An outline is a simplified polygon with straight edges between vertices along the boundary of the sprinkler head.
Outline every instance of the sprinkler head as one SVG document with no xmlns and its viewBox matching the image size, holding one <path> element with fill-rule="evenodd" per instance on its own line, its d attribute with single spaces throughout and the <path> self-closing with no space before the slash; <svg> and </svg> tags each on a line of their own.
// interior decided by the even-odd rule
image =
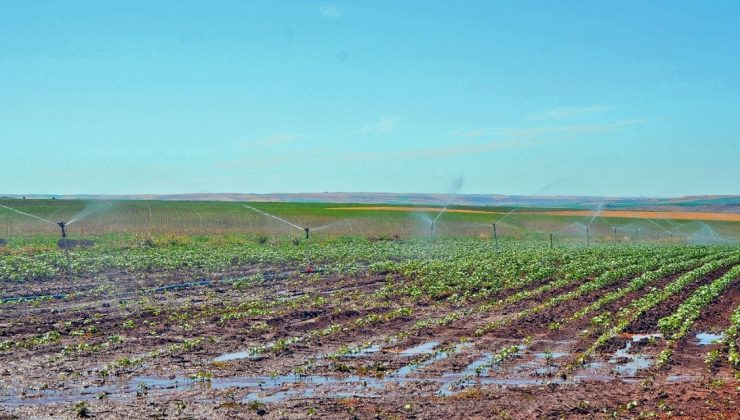
<svg viewBox="0 0 740 420">
<path fill-rule="evenodd" d="M 58 222 L 57 223 L 57 224 L 61 229 L 62 238 L 66 238 L 66 223 L 62 221 Z"/>
<path fill-rule="evenodd" d="M 307 227 L 305 227 L 304 230 L 306 234 L 306 239 L 309 239 L 309 233 L 310 229 Z"/>
</svg>

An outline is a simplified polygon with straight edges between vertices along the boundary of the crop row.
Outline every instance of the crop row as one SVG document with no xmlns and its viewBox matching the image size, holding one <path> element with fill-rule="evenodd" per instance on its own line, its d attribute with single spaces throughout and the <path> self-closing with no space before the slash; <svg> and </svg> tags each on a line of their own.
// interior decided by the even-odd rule
<svg viewBox="0 0 740 420">
<path fill-rule="evenodd" d="M 735 265 L 740 261 L 740 255 L 736 253 L 729 257 L 709 262 L 698 268 L 683 274 L 662 289 L 654 290 L 629 304 L 618 312 L 612 327 L 599 336 L 590 347 L 583 351 L 574 363 L 567 366 L 566 370 L 572 370 L 585 363 L 591 355 L 609 340 L 623 331 L 626 327 L 643 314 L 675 294 L 679 293 L 683 288 L 723 267 Z"/>
<path fill-rule="evenodd" d="M 670 264 L 672 260 L 664 261 L 654 257 L 648 259 L 642 263 L 614 269 L 604 273 L 594 280 L 583 284 L 574 290 L 553 297 L 538 305 L 519 312 L 511 316 L 492 322 L 487 325 L 476 330 L 475 335 L 479 336 L 507 325 L 509 325 L 525 317 L 536 314 L 561 303 L 586 295 L 610 285 L 624 278 L 650 270 L 664 263 Z"/>
<path fill-rule="evenodd" d="M 718 258 L 720 254 L 712 254 L 707 256 L 699 257 L 702 253 L 697 251 L 693 256 L 686 255 L 689 259 L 675 263 L 665 265 L 654 271 L 647 272 L 631 281 L 627 286 L 608 293 L 596 301 L 574 313 L 569 320 L 577 320 L 590 313 L 598 310 L 606 305 L 626 296 L 628 294 L 642 289 L 651 283 L 665 277 L 681 271 L 692 269 Z"/>
<path fill-rule="evenodd" d="M 725 289 L 732 283 L 740 278 L 740 265 L 734 267 L 718 279 L 709 284 L 701 286 L 670 315 L 662 318 L 658 322 L 658 326 L 661 331 L 668 340 L 666 349 L 664 349 L 658 359 L 658 367 L 665 365 L 669 360 L 676 343 L 685 336 L 704 308 L 718 298 Z"/>
</svg>

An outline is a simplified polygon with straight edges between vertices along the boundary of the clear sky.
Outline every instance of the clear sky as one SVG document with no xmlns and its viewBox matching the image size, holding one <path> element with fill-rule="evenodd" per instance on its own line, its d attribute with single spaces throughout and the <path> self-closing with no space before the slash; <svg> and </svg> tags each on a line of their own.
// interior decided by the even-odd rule
<svg viewBox="0 0 740 420">
<path fill-rule="evenodd" d="M 740 2 L 732 1 L 368 1 L 134 1 L 28 1 L 2 0 L 0 10 L 0 193 L 112 193 L 389 191 L 394 192 L 447 192 L 454 180 L 464 176 L 461 193 L 623 195 L 739 194 L 740 182 Z"/>
</svg>

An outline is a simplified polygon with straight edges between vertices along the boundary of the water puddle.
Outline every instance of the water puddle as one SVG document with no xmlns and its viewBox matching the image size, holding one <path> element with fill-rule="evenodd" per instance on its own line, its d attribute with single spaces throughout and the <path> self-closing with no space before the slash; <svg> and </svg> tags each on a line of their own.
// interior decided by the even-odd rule
<svg viewBox="0 0 740 420">
<path fill-rule="evenodd" d="M 553 351 L 551 352 L 540 352 L 534 353 L 534 357 L 539 360 L 555 359 L 560 358 L 566 356 L 570 354 L 569 352 L 561 351 Z"/>
<path fill-rule="evenodd" d="M 699 377 L 690 375 L 673 375 L 666 377 L 666 382 L 669 383 L 674 383 L 691 382 L 696 380 L 700 378 Z"/>
<path fill-rule="evenodd" d="M 255 354 L 254 352 L 246 350 L 248 351 L 242 351 L 230 353 L 226 353 L 213 359 L 213 362 L 225 362 L 229 361 L 246 359 L 251 360 L 259 360 L 265 357 L 260 354 Z"/>
<path fill-rule="evenodd" d="M 638 371 L 650 367 L 654 363 L 652 359 L 639 354 L 635 355 L 630 353 L 630 350 L 634 341 L 634 338 L 633 341 L 628 341 L 626 346 L 616 351 L 607 363 L 614 365 L 613 370 L 621 376 L 631 377 L 635 377 Z"/>
<path fill-rule="evenodd" d="M 419 363 L 413 362 L 406 365 L 397 370 L 391 377 L 396 378 L 402 378 L 407 376 L 411 373 L 419 370 L 432 364 L 437 361 L 445 359 L 451 354 L 456 353 L 463 349 L 471 346 L 471 343 L 459 343 L 451 349 L 446 351 L 442 350 L 435 352 L 433 356 Z M 407 351 L 419 349 L 423 346 L 426 348 L 435 348 L 439 343 L 433 341 L 407 350 L 401 353 L 402 355 L 419 354 L 429 354 L 429 352 L 424 352 L 404 354 Z M 429 345 L 433 343 L 433 347 Z"/>
<path fill-rule="evenodd" d="M 354 358 L 358 358 L 365 357 L 378 352 L 380 349 L 380 345 L 375 344 L 368 347 L 357 350 L 344 355 L 342 357 Z"/>
<path fill-rule="evenodd" d="M 653 340 L 662 339 L 664 334 L 658 333 L 634 334 L 624 333 L 619 335 L 619 337 L 629 339 L 633 342 L 640 342 L 653 339 Z"/>
<path fill-rule="evenodd" d="M 124 381 L 55 390 L 33 391 L 0 396 L 0 405 L 34 405 L 92 400 L 105 393 L 111 399 L 126 400 L 138 395 L 154 392 L 163 393 L 181 391 L 244 389 L 242 401 L 247 402 L 279 403 L 288 399 L 356 397 L 361 398 L 374 398 L 386 392 L 386 386 L 401 386 L 414 383 L 438 384 L 438 394 L 445 396 L 453 395 L 470 386 L 491 385 L 514 387 L 543 386 L 549 384 L 576 384 L 585 381 L 609 381 L 617 379 L 626 382 L 640 381 L 634 377 L 639 370 L 651 366 L 653 361 L 646 357 L 630 353 L 634 342 L 650 338 L 644 336 L 637 338 L 633 337 L 605 363 L 595 362 L 587 365 L 585 373 L 564 378 L 556 376 L 558 368 L 556 363 L 547 361 L 564 357 L 570 354 L 561 347 L 550 351 L 528 352 L 525 346 L 520 346 L 516 356 L 524 360 L 496 362 L 497 355 L 490 352 L 483 352 L 462 370 L 428 377 L 415 373 L 464 349 L 472 347 L 470 343 L 459 343 L 451 348 L 439 348 L 439 342 L 431 341 L 407 349 L 399 353 L 405 356 L 428 355 L 420 360 L 414 360 L 383 377 L 327 375 L 286 375 L 214 378 L 190 378 L 186 377 L 164 378 L 143 376 Z M 380 345 L 368 345 L 347 354 L 346 357 L 360 357 L 380 351 Z M 247 351 L 223 354 L 214 361 L 225 361 L 256 357 Z M 692 377 L 668 377 L 667 382 L 691 381 Z M 618 374 L 617 378 L 608 372 L 607 367 L 613 368 Z"/>
<path fill-rule="evenodd" d="M 720 334 L 704 332 L 696 333 L 696 339 L 699 345 L 704 346 L 714 344 L 724 339 L 724 334 Z"/>
<path fill-rule="evenodd" d="M 428 341 L 430 342 L 423 343 L 419 345 L 406 349 L 400 352 L 400 355 L 408 357 L 413 356 L 424 354 L 429 354 L 433 353 L 434 348 L 438 346 L 440 342 L 434 341 Z"/>
</svg>

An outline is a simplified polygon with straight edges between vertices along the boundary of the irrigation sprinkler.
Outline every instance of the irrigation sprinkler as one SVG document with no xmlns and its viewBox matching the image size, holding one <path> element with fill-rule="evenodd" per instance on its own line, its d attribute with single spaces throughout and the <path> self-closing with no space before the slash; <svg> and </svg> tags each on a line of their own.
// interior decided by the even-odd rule
<svg viewBox="0 0 740 420">
<path fill-rule="evenodd" d="M 550 249 L 553 249 L 554 245 L 553 247 L 553 234 L 551 233 L 549 234 L 550 244 Z"/>
<path fill-rule="evenodd" d="M 615 226 L 613 227 L 614 235 L 614 241 L 617 242 L 617 227 Z"/>
<path fill-rule="evenodd" d="M 69 273 L 71 270 L 71 261 L 69 253 L 69 249 L 70 245 L 67 239 L 67 234 L 66 229 L 68 224 L 62 221 L 55 223 L 60 227 L 61 231 L 61 240 L 59 244 L 64 250 L 67 263 L 67 272 Z"/>
<path fill-rule="evenodd" d="M 67 272 L 70 272 L 71 268 L 71 262 L 68 249 L 69 248 L 68 243 L 66 237 L 66 228 L 69 222 L 54 222 L 10 207 L 0 204 L 0 208 L 1 207 L 14 212 L 54 225 L 56 225 L 61 229 L 61 233 L 62 239 L 59 243 L 64 249 L 67 263 Z"/>
<path fill-rule="evenodd" d="M 307 227 L 304 228 L 305 234 L 305 238 L 308 239 L 309 239 L 309 235 L 310 229 Z"/>
<path fill-rule="evenodd" d="M 586 234 L 587 242 L 587 246 L 590 246 L 590 239 L 589 226 L 586 226 Z"/>
<path fill-rule="evenodd" d="M 66 223 L 62 221 L 56 223 L 61 229 L 61 237 L 66 240 Z"/>
<path fill-rule="evenodd" d="M 496 250 L 498 250 L 498 243 L 496 227 L 496 223 L 493 223 L 493 232 L 495 247 Z"/>
</svg>

